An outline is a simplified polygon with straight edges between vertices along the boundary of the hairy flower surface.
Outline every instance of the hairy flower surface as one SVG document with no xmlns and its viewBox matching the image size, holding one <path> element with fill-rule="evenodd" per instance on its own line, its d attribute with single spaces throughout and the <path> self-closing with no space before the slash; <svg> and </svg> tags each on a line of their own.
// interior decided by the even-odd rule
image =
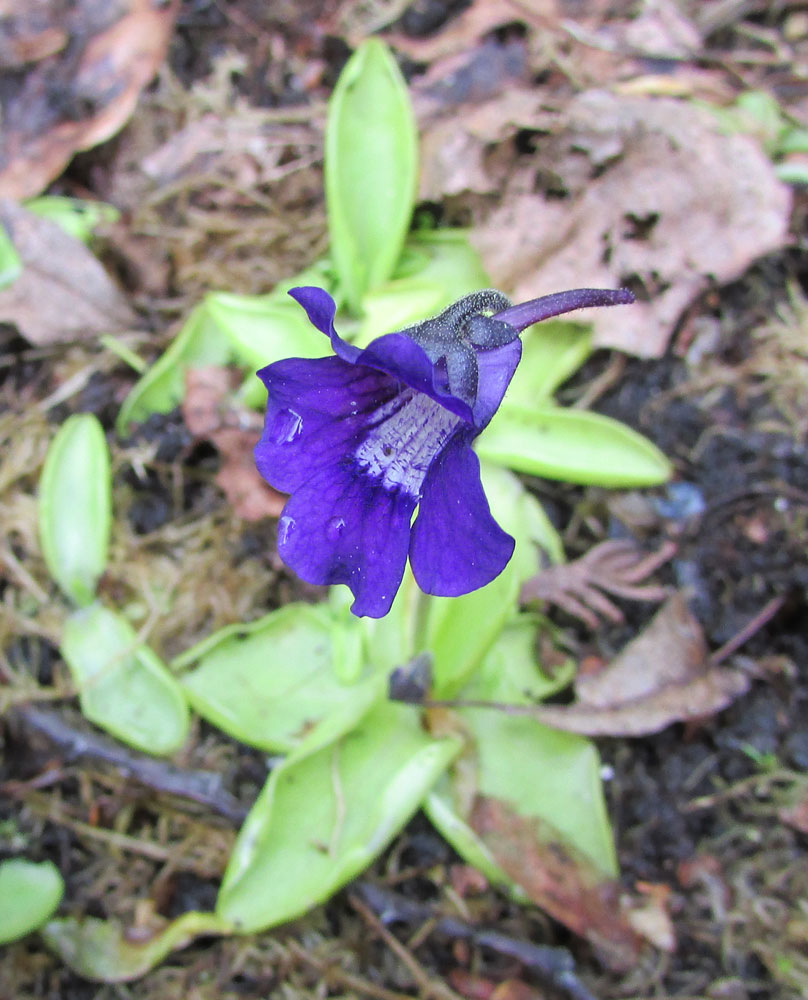
<svg viewBox="0 0 808 1000">
<path fill-rule="evenodd" d="M 323 289 L 300 286 L 289 293 L 305 309 L 313 325 L 330 337 L 334 355 L 317 359 L 290 358 L 270 365 L 257 373 L 269 391 L 265 429 L 255 451 L 258 470 L 274 488 L 292 494 L 279 520 L 278 551 L 282 558 L 302 579 L 315 584 L 347 584 L 354 595 L 353 613 L 379 618 L 388 612 L 400 584 L 408 556 L 418 585 L 428 594 L 456 597 L 486 585 L 504 569 L 511 557 L 515 542 L 493 519 L 481 484 L 479 460 L 470 445 L 497 411 L 522 354 L 518 332 L 536 321 L 584 306 L 632 302 L 631 293 L 586 289 L 560 293 L 514 307 L 499 291 L 483 291 L 464 297 L 433 319 L 381 337 L 362 350 L 341 339 L 334 328 L 335 302 Z"/>
</svg>

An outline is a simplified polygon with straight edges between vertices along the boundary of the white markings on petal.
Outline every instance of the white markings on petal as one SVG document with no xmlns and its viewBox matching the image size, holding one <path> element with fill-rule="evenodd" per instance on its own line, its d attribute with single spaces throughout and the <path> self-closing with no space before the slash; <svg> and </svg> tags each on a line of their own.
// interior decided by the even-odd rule
<svg viewBox="0 0 808 1000">
<path fill-rule="evenodd" d="M 420 497 L 423 482 L 430 465 L 461 421 L 460 419 L 428 396 L 408 388 L 377 410 L 373 417 L 373 426 L 355 452 L 355 456 L 360 468 L 372 477 L 380 479 L 386 489 L 402 489 L 414 497 Z"/>
</svg>

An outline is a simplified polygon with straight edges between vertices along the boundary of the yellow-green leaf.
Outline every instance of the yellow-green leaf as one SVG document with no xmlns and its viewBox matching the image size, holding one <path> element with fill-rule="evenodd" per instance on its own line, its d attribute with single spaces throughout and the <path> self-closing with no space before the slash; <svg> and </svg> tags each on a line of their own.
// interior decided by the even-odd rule
<svg viewBox="0 0 808 1000">
<path fill-rule="evenodd" d="M 330 102 L 325 142 L 325 184 L 333 262 L 351 311 L 358 313 L 364 293 L 388 280 L 399 258 L 410 222 L 417 189 L 417 131 L 406 84 L 388 48 L 378 39 L 368 39 L 357 50 L 342 70 Z"/>
<path fill-rule="evenodd" d="M 48 451 L 39 486 L 39 531 L 44 558 L 53 577 L 64 593 L 80 606 L 94 601 L 97 581 L 106 568 L 112 511 L 109 452 L 103 430 L 97 418 L 91 414 L 77 414 L 68 418 L 57 433 Z"/>
</svg>

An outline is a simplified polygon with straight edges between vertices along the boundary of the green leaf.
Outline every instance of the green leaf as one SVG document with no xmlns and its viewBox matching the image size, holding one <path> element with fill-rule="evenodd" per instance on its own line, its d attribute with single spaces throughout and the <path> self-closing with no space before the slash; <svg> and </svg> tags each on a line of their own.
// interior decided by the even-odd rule
<svg viewBox="0 0 808 1000">
<path fill-rule="evenodd" d="M 187 738 L 189 726 L 188 707 L 181 688 L 156 654 L 140 641 L 128 620 L 96 603 L 72 614 L 65 623 L 61 651 L 77 687 L 82 711 L 88 719 L 131 746 L 153 754 L 169 754 L 180 748 Z"/>
<path fill-rule="evenodd" d="M 779 163 L 775 166 L 775 172 L 778 178 L 785 183 L 807 185 L 808 183 L 808 165 L 795 161 L 787 161 Z"/>
<path fill-rule="evenodd" d="M 471 752 L 477 768 L 476 784 L 469 790 L 467 771 L 459 768 L 440 783 L 427 799 L 427 811 L 434 823 L 461 854 L 500 884 L 511 884 L 467 822 L 465 803 L 476 793 L 504 801 L 524 817 L 537 816 L 551 824 L 565 840 L 586 854 L 604 874 L 616 875 L 617 861 L 600 778 L 600 763 L 594 744 L 580 736 L 553 730 L 526 716 L 513 716 L 496 709 L 458 709 L 472 742 Z M 568 684 L 575 666 L 571 663 L 553 678 L 542 673 L 535 660 L 536 628 L 529 615 L 521 615 L 504 630 L 471 681 L 460 693 L 460 698 L 519 705 L 534 703 Z"/>
<path fill-rule="evenodd" d="M 422 730 L 419 713 L 410 707 L 385 702 L 377 706 L 347 737 L 306 754 L 301 749 L 273 771 L 240 832 L 224 879 L 217 906 L 218 915 L 241 932 L 253 932 L 291 920 L 325 900 L 364 869 L 379 854 L 415 812 L 426 793 L 460 747 L 456 740 L 434 740 Z"/>
<path fill-rule="evenodd" d="M 406 84 L 388 48 L 379 39 L 369 39 L 361 44 L 342 71 L 330 101 L 325 141 L 325 182 L 332 260 L 350 309 L 358 314 L 364 293 L 389 279 L 399 258 L 411 218 L 417 190 L 417 130 Z"/>
<path fill-rule="evenodd" d="M 231 627 L 207 639 L 197 668 L 180 679 L 193 708 L 212 724 L 245 743 L 274 752 L 287 752 L 299 746 L 311 729 L 327 715 L 347 712 L 353 717 L 370 707 L 383 693 L 384 678 L 380 675 L 357 678 L 353 683 L 341 680 L 335 668 L 339 652 L 351 659 L 345 670 L 356 677 L 355 665 L 358 652 L 345 633 L 351 623 L 343 621 L 349 612 L 336 614 L 327 606 L 292 604 L 235 633 Z"/>
<path fill-rule="evenodd" d="M 506 403 L 478 440 L 476 448 L 481 458 L 510 467 L 516 471 L 577 484 L 624 488 L 657 485 L 668 480 L 673 472 L 669 461 L 648 439 L 621 423 L 596 413 L 560 407 L 527 408 Z"/>
<path fill-rule="evenodd" d="M 126 982 L 139 978 L 157 965 L 172 951 L 186 946 L 195 937 L 205 934 L 227 934 L 231 929 L 215 913 L 188 911 L 145 939 L 128 938 L 124 928 L 116 922 L 92 918 L 78 919 L 70 918 L 51 921 L 43 929 L 43 937 L 48 947 L 60 957 L 70 969 L 85 979 L 97 982 Z"/>
<path fill-rule="evenodd" d="M 407 238 L 404 254 L 397 267 L 393 278 L 377 289 L 367 292 L 362 299 L 362 321 L 358 333 L 351 341 L 362 348 L 378 336 L 398 330 L 435 315 L 460 297 L 487 286 L 490 282 L 478 254 L 468 241 L 468 230 L 447 229 L 414 233 Z"/>
<path fill-rule="evenodd" d="M 49 919 L 60 903 L 64 892 L 64 883 L 60 872 L 51 861 L 38 863 L 19 858 L 12 858 L 0 862 L 0 945 L 16 940 L 39 928 Z"/>
<path fill-rule="evenodd" d="M 515 615 L 520 582 L 517 574 L 518 564 L 512 560 L 498 577 L 486 586 L 463 596 L 454 598 L 431 597 L 426 602 L 422 649 L 433 653 L 433 682 L 434 696 L 438 698 L 452 698 L 478 667 L 505 625 Z"/>
<path fill-rule="evenodd" d="M 513 559 L 516 563 L 516 573 L 520 584 L 535 575 L 540 570 L 539 559 L 540 552 L 544 553 L 552 563 L 561 563 L 566 560 L 561 538 L 536 497 L 531 494 L 514 474 L 499 466 L 484 462 L 481 465 L 481 477 L 492 514 L 499 525 L 515 538 L 516 544 Z"/>
<path fill-rule="evenodd" d="M 800 127 L 789 127 L 785 132 L 782 137 L 779 148 L 779 152 L 784 155 L 791 153 L 808 153 L 808 129 Z"/>
<path fill-rule="evenodd" d="M 551 319 L 528 328 L 522 335 L 523 352 L 521 360 L 507 391 L 505 404 L 529 407 L 548 402 L 557 388 L 582 365 L 591 352 L 591 327 L 573 322 Z"/>
<path fill-rule="evenodd" d="M 12 284 L 21 275 L 23 268 L 22 261 L 12 241 L 5 228 L 0 224 L 0 290 Z"/>
<path fill-rule="evenodd" d="M 194 309 L 167 350 L 134 386 L 123 403 L 116 422 L 117 433 L 122 436 L 129 435 L 132 424 L 142 422 L 154 413 L 168 413 L 180 404 L 185 395 L 185 375 L 192 366 L 225 365 L 229 357 L 229 346 L 216 323 L 210 316 L 205 301 Z"/>
<path fill-rule="evenodd" d="M 503 629 L 516 613 L 520 585 L 538 572 L 538 552 L 543 549 L 553 562 L 564 562 L 563 545 L 536 498 L 527 492 L 517 478 L 502 468 L 483 463 L 481 469 L 483 484 L 493 516 L 502 528 L 514 536 L 516 544 L 513 558 L 499 576 L 484 588 L 458 598 L 422 598 L 418 636 L 415 645 L 418 651 L 430 651 L 433 656 L 433 683 L 435 697 L 453 697 L 480 664 Z M 403 655 L 398 663 L 406 662 L 409 656 Z M 396 648 L 406 648 L 405 644 L 399 643 Z"/>
<path fill-rule="evenodd" d="M 308 320 L 304 311 L 286 295 L 284 287 L 266 296 L 247 296 L 224 293 L 211 293 L 193 311 L 170 347 L 136 384 L 123 404 L 116 423 L 118 433 L 126 436 L 132 423 L 139 423 L 154 413 L 168 413 L 181 403 L 185 396 L 187 371 L 191 368 L 235 364 L 252 370 L 241 394 L 245 402 L 259 405 L 266 397 L 265 389 L 253 373 L 256 369 L 286 357 L 320 357 L 330 352 L 328 341 Z M 303 282 L 311 276 L 308 272 L 297 277 Z"/>
<path fill-rule="evenodd" d="M 89 243 L 96 228 L 103 222 L 116 222 L 120 217 L 120 212 L 112 205 L 98 201 L 91 201 L 60 196 L 43 196 L 24 202 L 25 208 L 39 216 L 55 222 L 68 234 L 84 243 Z"/>
<path fill-rule="evenodd" d="M 361 348 L 365 347 L 373 340 L 381 335 L 399 330 L 437 314 L 448 305 L 447 289 L 442 285 L 416 276 L 389 282 L 378 289 L 365 295 L 362 301 L 363 316 L 361 326 L 352 343 Z"/>
<path fill-rule="evenodd" d="M 67 419 L 57 433 L 48 450 L 39 486 L 39 534 L 44 557 L 52 576 L 64 593 L 80 606 L 93 602 L 98 580 L 106 568 L 112 515 L 110 460 L 104 432 L 97 418 L 91 414 L 75 414 Z"/>
</svg>

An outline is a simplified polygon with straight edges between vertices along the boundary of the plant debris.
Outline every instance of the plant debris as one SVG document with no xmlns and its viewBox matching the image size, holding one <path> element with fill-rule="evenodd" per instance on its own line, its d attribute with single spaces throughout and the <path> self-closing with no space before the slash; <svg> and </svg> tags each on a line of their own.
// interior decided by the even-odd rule
<svg viewBox="0 0 808 1000">
<path fill-rule="evenodd" d="M 227 402 L 232 398 L 232 379 L 227 369 L 212 367 L 190 369 L 186 376 L 187 390 L 182 409 L 187 427 L 198 439 L 210 440 L 219 451 L 222 463 L 215 480 L 224 492 L 235 513 L 248 521 L 258 521 L 264 517 L 279 517 L 287 498 L 267 485 L 257 471 L 253 458 L 253 449 L 260 435 L 262 422 L 255 413 L 244 408 L 238 410 Z"/>
<path fill-rule="evenodd" d="M 131 116 L 140 93 L 163 62 L 180 5 L 179 0 L 156 4 L 150 0 L 123 0 L 112 5 L 83 0 L 77 4 L 39 3 L 29 10 L 25 4 L 11 4 L 2 24 L 11 58 L 0 75 L 3 95 L 3 144 L 0 148 L 0 197 L 20 199 L 38 194 L 51 180 L 59 175 L 76 151 L 88 149 L 112 136 Z"/>
<path fill-rule="evenodd" d="M 596 545 L 578 559 L 568 563 L 547 567 L 523 585 L 520 599 L 524 604 L 538 599 L 556 605 L 595 631 L 599 623 L 598 613 L 612 623 L 621 623 L 624 618 L 622 611 L 604 595 L 602 591 L 627 600 L 654 602 L 664 600 L 667 595 L 666 588 L 641 582 L 672 557 L 676 550 L 674 543 L 666 543 L 656 553 L 644 554 L 631 539 L 605 541 Z"/>
<path fill-rule="evenodd" d="M 577 701 L 569 706 L 539 706 L 531 714 L 545 724 L 591 736 L 635 736 L 656 732 L 675 722 L 708 718 L 725 708 L 749 689 L 751 678 L 737 670 L 715 666 L 710 659 L 702 631 L 681 594 L 677 593 L 670 598 L 642 633 L 632 640 L 611 663 L 596 671 L 579 673 L 575 683 Z"/>
<path fill-rule="evenodd" d="M 56 223 L 35 215 L 8 199 L 0 202 L 0 223 L 8 232 L 22 261 L 23 271 L 10 286 L 0 291 L 0 322 L 13 323 L 29 342 L 41 346 L 85 339 L 95 340 L 100 334 L 119 332 L 131 328 L 137 320 L 125 297 L 115 285 L 99 261 L 83 243 L 68 234 Z"/>
<path fill-rule="evenodd" d="M 787 237 L 791 199 L 789 189 L 776 178 L 773 165 L 750 137 L 724 134 L 706 110 L 675 100 L 620 96 L 596 89 L 576 96 L 559 116 L 553 135 L 540 143 L 539 164 L 531 163 L 510 179 L 506 196 L 472 237 L 497 286 L 507 288 L 516 300 L 573 285 L 582 268 L 594 286 L 632 286 L 641 301 L 631 311 L 581 316 L 594 324 L 594 343 L 649 357 L 660 357 L 683 311 L 715 282 L 734 281 L 756 258 L 783 246 Z M 536 176 L 563 177 L 565 198 L 536 194 L 533 189 Z"/>
</svg>

